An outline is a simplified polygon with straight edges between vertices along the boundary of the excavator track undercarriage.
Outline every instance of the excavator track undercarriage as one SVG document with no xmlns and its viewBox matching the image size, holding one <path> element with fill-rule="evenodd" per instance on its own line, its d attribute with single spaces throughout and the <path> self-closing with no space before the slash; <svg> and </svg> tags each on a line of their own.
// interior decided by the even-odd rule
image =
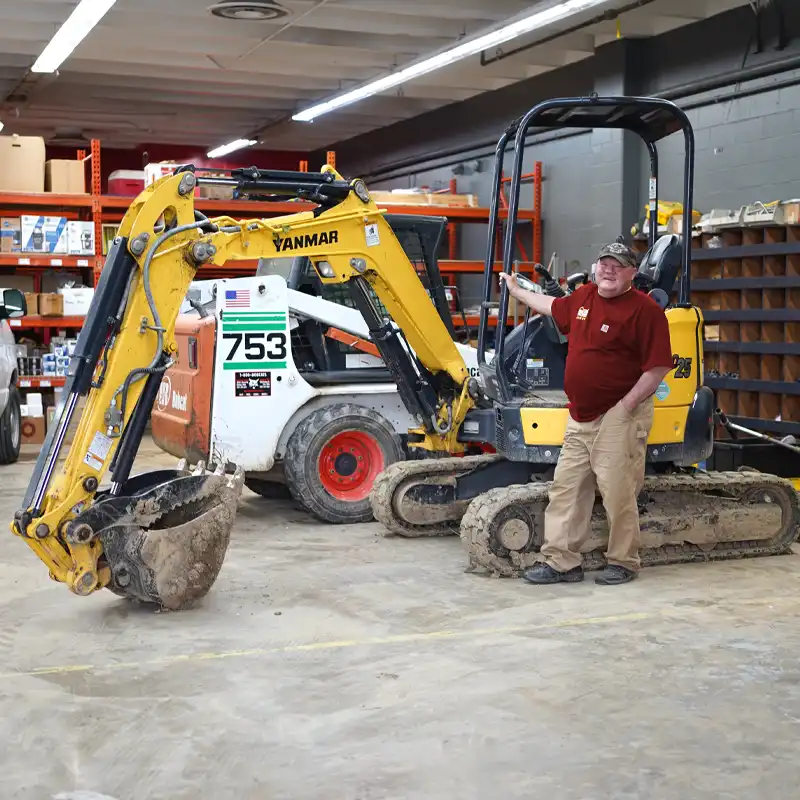
<svg viewBox="0 0 800 800">
<path fill-rule="evenodd" d="M 649 566 L 785 554 L 800 535 L 800 500 L 791 482 L 780 477 L 752 472 L 698 472 L 647 476 L 639 497 L 642 566 Z M 498 456 L 475 456 L 458 460 L 442 459 L 394 464 L 376 481 L 373 503 L 375 518 L 394 534 L 410 538 L 459 534 L 467 549 L 470 571 L 484 571 L 497 576 L 516 577 L 540 559 L 549 484 L 545 480 L 491 489 L 473 499 L 456 500 L 446 489 L 471 470 L 498 461 Z M 598 495 L 591 522 L 591 533 L 583 550 L 584 568 L 588 570 L 603 568 L 609 523 Z M 427 502 L 419 502 L 414 487 L 441 486 L 440 494 L 426 492 Z"/>
<path fill-rule="evenodd" d="M 452 497 L 457 478 L 483 465 L 492 463 L 499 458 L 492 454 L 459 458 L 445 458 L 396 462 L 385 469 L 376 479 L 373 485 L 371 499 L 374 516 L 390 533 L 409 538 L 451 535 L 458 534 L 460 521 L 471 500 L 456 500 Z M 422 487 L 439 489 L 420 498 L 419 491 Z"/>
<path fill-rule="evenodd" d="M 775 476 L 755 473 L 723 472 L 647 476 L 640 496 L 641 566 L 726 560 L 787 553 L 800 534 L 800 502 L 791 481 Z M 492 490 L 471 503 L 461 521 L 460 534 L 467 548 L 472 570 L 482 569 L 499 576 L 516 576 L 540 559 L 539 552 L 543 540 L 544 514 L 547 503 L 547 483 Z M 600 569 L 605 565 L 604 553 L 608 536 L 608 521 L 599 498 L 592 516 L 590 537 L 582 551 L 585 570 Z"/>
</svg>

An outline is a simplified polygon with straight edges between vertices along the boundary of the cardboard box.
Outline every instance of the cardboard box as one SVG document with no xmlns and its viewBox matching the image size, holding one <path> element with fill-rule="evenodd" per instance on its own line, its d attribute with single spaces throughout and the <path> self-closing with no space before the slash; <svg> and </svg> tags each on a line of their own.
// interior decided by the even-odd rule
<svg viewBox="0 0 800 800">
<path fill-rule="evenodd" d="M 120 225 L 118 224 L 114 224 L 102 223 L 102 235 L 103 239 L 102 244 L 102 255 L 107 256 L 111 246 L 118 233 Z"/>
<path fill-rule="evenodd" d="M 55 293 L 53 294 L 39 294 L 38 298 L 39 316 L 64 316 L 64 298 L 62 294 Z"/>
<path fill-rule="evenodd" d="M 78 221 L 68 221 L 67 226 L 67 252 L 71 255 L 88 255 L 93 256 L 95 252 L 94 222 Z"/>
<path fill-rule="evenodd" d="M 88 312 L 90 306 L 94 295 L 94 289 L 85 287 L 65 287 L 59 290 L 63 298 L 63 314 L 66 316 L 85 316 Z"/>
<path fill-rule="evenodd" d="M 45 162 L 45 191 L 60 194 L 86 194 L 85 175 L 85 166 L 83 162 L 76 160 L 56 159 Z"/>
<path fill-rule="evenodd" d="M 477 195 L 469 194 L 435 193 L 423 191 L 403 190 L 376 190 L 369 193 L 378 206 L 388 206 L 396 204 L 411 205 L 442 205 L 462 207 L 478 207 Z"/>
<path fill-rule="evenodd" d="M 21 440 L 22 444 L 43 444 L 46 436 L 46 422 L 44 416 L 33 417 L 29 416 L 22 417 L 21 432 Z"/>
<path fill-rule="evenodd" d="M 45 180 L 45 143 L 43 137 L 28 137 L 13 135 L 9 136 L 0 136 L 0 191 L 9 192 L 40 193 L 44 192 Z"/>
<path fill-rule="evenodd" d="M 29 292 L 24 293 L 26 303 L 27 311 L 27 315 L 38 315 L 38 294 Z"/>
<path fill-rule="evenodd" d="M 0 220 L 0 252 L 7 253 L 16 253 L 21 251 L 21 219 L 18 217 L 2 217 Z"/>
<path fill-rule="evenodd" d="M 57 254 L 67 254 L 67 220 L 63 217 L 37 216 L 21 216 L 21 227 L 22 252 Z"/>
</svg>

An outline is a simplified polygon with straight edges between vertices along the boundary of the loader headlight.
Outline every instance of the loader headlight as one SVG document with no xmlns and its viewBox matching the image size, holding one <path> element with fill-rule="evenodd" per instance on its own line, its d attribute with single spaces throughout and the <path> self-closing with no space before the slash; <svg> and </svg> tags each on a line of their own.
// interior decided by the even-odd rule
<svg viewBox="0 0 800 800">
<path fill-rule="evenodd" d="M 367 264 L 365 259 L 361 258 L 353 258 L 349 261 L 351 266 L 357 273 L 363 274 L 366 270 Z"/>
<path fill-rule="evenodd" d="M 316 268 L 321 277 L 327 278 L 331 278 L 335 277 L 335 273 L 333 268 L 329 262 L 325 261 L 316 262 Z"/>
</svg>

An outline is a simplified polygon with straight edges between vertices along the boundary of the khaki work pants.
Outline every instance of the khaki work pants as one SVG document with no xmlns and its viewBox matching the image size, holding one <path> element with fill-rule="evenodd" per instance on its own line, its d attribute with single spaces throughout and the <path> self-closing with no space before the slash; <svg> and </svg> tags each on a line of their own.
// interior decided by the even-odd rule
<svg viewBox="0 0 800 800">
<path fill-rule="evenodd" d="M 646 455 L 646 444 L 653 421 L 654 402 L 652 397 L 642 402 L 631 414 L 618 404 L 596 420 L 584 423 L 569 419 L 561 452 L 549 492 L 549 503 L 545 513 L 544 544 L 541 549 L 542 556 L 555 569 L 563 572 L 582 565 L 580 549 L 590 535 L 590 519 L 598 488 L 611 527 L 606 555 L 607 562 L 636 571 L 641 567 L 639 558 L 640 536 L 637 497 L 643 485 Z"/>
</svg>

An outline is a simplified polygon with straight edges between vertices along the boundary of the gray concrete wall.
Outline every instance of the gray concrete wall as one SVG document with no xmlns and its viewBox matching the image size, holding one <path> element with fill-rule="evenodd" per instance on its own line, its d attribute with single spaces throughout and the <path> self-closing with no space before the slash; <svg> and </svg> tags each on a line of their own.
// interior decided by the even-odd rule
<svg viewBox="0 0 800 800">
<path fill-rule="evenodd" d="M 800 197 L 800 84 L 783 88 L 769 88 L 777 84 L 800 80 L 800 71 L 795 71 L 761 82 L 764 91 L 756 95 L 719 100 L 712 94 L 699 95 L 687 99 L 686 106 L 698 105 L 687 112 L 695 131 L 696 149 L 695 208 L 702 211 L 714 208 L 737 208 L 745 203 Z M 683 166 L 683 144 L 681 136 L 666 139 L 660 147 L 661 167 L 660 196 L 665 199 L 680 200 L 682 189 L 680 179 Z M 647 169 L 647 155 L 642 153 L 642 169 Z M 642 206 L 646 199 L 644 186 L 640 197 Z M 731 94 L 716 92 L 717 97 Z"/>
</svg>

